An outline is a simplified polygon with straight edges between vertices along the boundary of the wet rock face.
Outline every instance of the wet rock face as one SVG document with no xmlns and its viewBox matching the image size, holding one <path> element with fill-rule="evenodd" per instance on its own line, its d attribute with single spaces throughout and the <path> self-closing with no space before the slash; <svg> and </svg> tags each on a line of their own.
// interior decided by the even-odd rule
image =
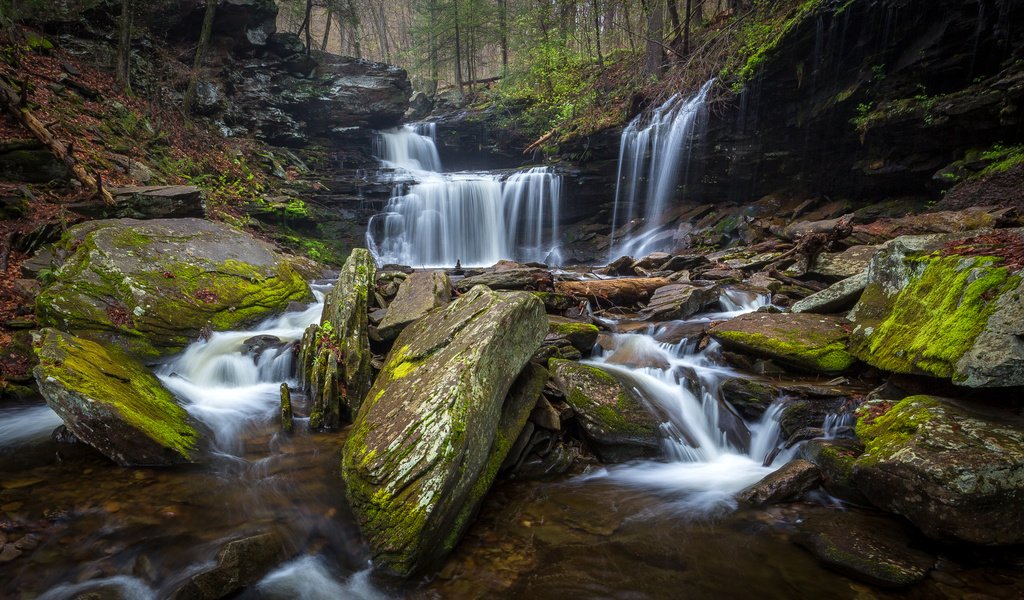
<svg viewBox="0 0 1024 600">
<path fill-rule="evenodd" d="M 264 533 L 230 541 L 217 554 L 217 564 L 209 569 L 192 576 L 169 596 L 173 600 L 216 600 L 230 596 L 246 587 L 254 584 L 288 554 L 281 535 L 275 533 Z"/>
<path fill-rule="evenodd" d="M 76 437 L 92 446 L 121 466 L 141 466 L 170 465 L 192 462 L 198 455 L 199 435 L 187 413 L 180 407 L 175 398 L 144 365 L 116 348 L 73 336 L 51 329 L 44 329 L 39 333 L 36 345 L 40 363 L 35 369 L 35 375 L 40 391 L 51 408 L 63 419 L 68 430 Z"/>
<path fill-rule="evenodd" d="M 1024 499 L 1024 428 L 1017 418 L 1006 415 L 984 415 L 972 412 L 951 401 L 931 396 L 912 396 L 895 404 L 885 401 L 868 402 L 858 410 L 857 434 L 866 450 L 853 464 L 853 478 L 859 490 L 875 505 L 904 516 L 929 537 L 944 540 L 956 540 L 979 544 L 1000 545 L 1024 543 L 1024 513 L 1020 509 Z"/>
<path fill-rule="evenodd" d="M 841 373 L 854 365 L 856 360 L 847 349 L 848 333 L 841 318 L 823 315 L 798 314 L 749 313 L 713 327 L 710 331 L 712 337 L 728 349 L 769 358 L 787 366 L 803 371 L 830 374 Z"/>
<path fill-rule="evenodd" d="M 540 392 L 507 395 L 511 386 L 541 343 L 548 329 L 542 302 L 529 293 L 491 291 L 479 285 L 443 309 L 434 310 L 405 329 L 397 339 L 356 418 L 343 452 L 342 469 L 350 502 L 373 553 L 376 566 L 404 577 L 430 566 L 451 551 L 460 538 L 537 401 Z"/>
<path fill-rule="evenodd" d="M 35 301 L 40 323 L 116 343 L 141 356 L 151 359 L 177 351 L 198 337 L 203 329 L 227 330 L 258 321 L 287 307 L 289 302 L 306 300 L 311 295 L 307 283 L 272 246 L 230 226 L 198 219 L 174 219 L 142 221 L 125 219 L 87 222 L 70 230 L 58 245 L 58 251 L 68 256 Z"/>
<path fill-rule="evenodd" d="M 821 482 L 821 475 L 817 467 L 811 462 L 801 459 L 795 459 L 751 486 L 738 493 L 736 497 L 740 502 L 750 505 L 757 506 L 780 503 L 799 499 L 803 494 L 815 488 Z"/>
<path fill-rule="evenodd" d="M 1024 332 L 1024 281 L 1021 276 L 1020 258 L 1013 255 L 1011 249 L 1024 243 L 1024 229 L 1013 229 L 977 236 L 954 235 L 901 237 L 886 244 L 870 263 L 867 286 L 851 316 L 855 326 L 851 339 L 852 352 L 869 364 L 891 372 L 926 375 L 952 379 L 956 384 L 973 387 L 999 387 L 1024 385 L 1024 350 L 1019 341 Z"/>
<path fill-rule="evenodd" d="M 661 450 L 660 422 L 648 409 L 644 402 L 612 375 L 596 367 L 564 360 L 552 359 L 549 364 L 554 381 L 564 394 L 566 401 L 574 410 L 585 437 L 599 457 L 607 463 L 622 462 L 636 458 L 657 456 Z"/>
</svg>

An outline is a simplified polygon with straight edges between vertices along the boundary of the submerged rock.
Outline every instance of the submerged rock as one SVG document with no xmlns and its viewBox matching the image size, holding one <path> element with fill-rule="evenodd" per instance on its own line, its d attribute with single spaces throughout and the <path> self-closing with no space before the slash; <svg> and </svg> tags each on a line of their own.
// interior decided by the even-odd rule
<svg viewBox="0 0 1024 600">
<path fill-rule="evenodd" d="M 567 402 L 575 412 L 584 434 L 599 457 L 606 462 L 622 462 L 640 457 L 657 456 L 660 452 L 660 423 L 636 394 L 608 372 L 593 366 L 553 358 L 549 364 L 554 380 L 565 396 Z"/>
<path fill-rule="evenodd" d="M 359 409 L 373 380 L 368 332 L 370 295 L 375 277 L 375 264 L 371 255 L 366 249 L 357 248 L 352 251 L 326 301 L 319 325 L 311 325 L 304 333 L 300 348 L 299 367 L 311 407 L 309 426 L 313 429 L 335 429 L 341 426 L 342 419 L 352 419 Z"/>
<path fill-rule="evenodd" d="M 229 597 L 246 587 L 255 583 L 288 555 L 283 538 L 277 533 L 264 533 L 230 541 L 217 554 L 217 563 L 214 567 L 192 576 L 170 595 L 171 600 L 216 600 Z"/>
<path fill-rule="evenodd" d="M 943 540 L 959 540 L 978 544 L 1001 545 L 1024 543 L 1024 424 L 1009 415 L 984 415 L 970 412 L 951 401 L 932 396 L 911 396 L 894 405 L 887 401 L 872 401 L 858 409 L 857 435 L 864 444 L 865 451 L 853 464 L 853 477 L 859 490 L 876 506 L 904 516 L 928 536 Z"/>
<path fill-rule="evenodd" d="M 781 364 L 803 371 L 831 374 L 842 373 L 854 365 L 856 360 L 847 349 L 848 333 L 843 320 L 837 317 L 808 314 L 796 314 L 748 313 L 712 327 L 709 332 L 714 339 L 728 349 L 771 359 Z"/>
<path fill-rule="evenodd" d="M 67 428 L 75 436 L 122 466 L 168 465 L 192 462 L 197 458 L 199 437 L 191 419 L 175 398 L 145 366 L 119 349 L 50 329 L 43 329 L 38 335 L 36 346 L 40 362 L 34 372 L 41 392 L 48 404 L 64 421 Z"/>
<path fill-rule="evenodd" d="M 899 238 L 885 245 L 872 260 L 866 288 L 851 316 L 855 326 L 851 339 L 853 353 L 869 364 L 887 371 L 950 378 L 957 384 L 972 387 L 1000 387 L 1024 385 L 1024 346 L 1019 342 L 1024 333 L 1024 280 L 1021 276 L 1021 256 L 1014 256 L 1014 249 L 1024 244 L 1024 229 L 1003 230 L 972 238 L 961 236 L 923 236 Z"/>
<path fill-rule="evenodd" d="M 431 309 L 446 305 L 451 299 L 451 285 L 447 275 L 444 271 L 415 272 L 403 280 L 394 299 L 389 306 L 386 314 L 378 326 L 378 330 L 383 339 L 388 340 L 394 339 L 409 324 L 422 317 Z"/>
<path fill-rule="evenodd" d="M 937 561 L 934 556 L 913 547 L 911 533 L 905 525 L 890 517 L 872 515 L 836 510 L 823 510 L 807 516 L 799 526 L 800 532 L 796 542 L 811 552 L 823 565 L 860 580 L 876 585 L 887 587 L 904 587 L 922 581 Z"/>
<path fill-rule="evenodd" d="M 181 350 L 205 329 L 226 330 L 253 323 L 287 307 L 290 302 L 306 300 L 310 295 L 309 286 L 290 264 L 268 244 L 229 226 L 199 219 L 140 220 L 122 219 L 87 222 L 71 229 L 59 244 L 59 250 L 70 255 L 54 275 L 54 281 L 45 287 L 36 302 L 40 324 L 117 343 L 135 354 L 151 359 Z"/>
<path fill-rule="evenodd" d="M 405 577 L 438 562 L 454 548 L 494 479 L 504 458 L 537 401 L 536 394 L 507 394 L 514 380 L 540 346 L 548 326 L 542 302 L 527 293 L 497 293 L 479 285 L 443 309 L 435 310 L 407 327 L 399 336 L 356 419 L 344 449 L 342 467 L 350 503 L 372 550 L 376 566 Z"/>
</svg>

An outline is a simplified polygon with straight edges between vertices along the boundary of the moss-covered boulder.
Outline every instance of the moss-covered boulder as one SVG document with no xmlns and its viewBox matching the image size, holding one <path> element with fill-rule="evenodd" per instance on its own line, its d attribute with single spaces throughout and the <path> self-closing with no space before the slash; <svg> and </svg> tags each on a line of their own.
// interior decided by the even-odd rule
<svg viewBox="0 0 1024 600">
<path fill-rule="evenodd" d="M 451 283 L 446 273 L 442 271 L 414 272 L 401 282 L 396 295 L 388 307 L 387 313 L 379 325 L 377 329 L 384 340 L 393 340 L 409 324 L 425 315 L 430 310 L 448 304 L 451 299 Z"/>
<path fill-rule="evenodd" d="M 39 363 L 34 372 L 40 391 L 49 405 L 63 420 L 69 431 L 120 465 L 125 466 L 169 465 L 192 462 L 197 456 L 200 437 L 191 419 L 175 398 L 144 365 L 118 348 L 77 337 L 51 329 L 44 329 L 37 334 L 35 342 Z"/>
<path fill-rule="evenodd" d="M 1024 345 L 1019 341 L 1024 334 L 1024 281 L 1021 276 L 1024 250 L 1024 229 L 998 231 L 974 237 L 959 235 L 901 237 L 886 244 L 871 261 L 868 284 L 851 316 L 855 326 L 851 339 L 852 352 L 866 363 L 887 371 L 950 378 L 957 384 L 974 387 L 1000 387 L 1024 385 Z"/>
<path fill-rule="evenodd" d="M 549 365 L 554 381 L 564 394 L 567 402 L 574 410 L 583 432 L 595 453 L 605 462 L 621 462 L 641 457 L 652 457 L 660 454 L 661 448 L 660 422 L 648 408 L 644 400 L 608 372 L 590 365 L 558 359 L 550 359 Z"/>
<path fill-rule="evenodd" d="M 181 350 L 205 329 L 228 330 L 252 323 L 285 309 L 289 302 L 309 299 L 311 290 L 301 276 L 268 244 L 230 226 L 199 219 L 134 220 L 122 219 L 87 222 L 71 229 L 58 244 L 58 253 L 68 256 L 37 299 L 37 313 L 41 324 L 120 345 L 139 357 L 154 358 Z"/>
<path fill-rule="evenodd" d="M 528 293 L 500 293 L 478 286 L 444 308 L 432 311 L 406 328 L 397 339 L 356 418 L 343 452 L 342 473 L 347 485 L 348 498 L 372 550 L 376 567 L 405 577 L 432 565 L 449 553 L 460 538 L 537 400 L 532 394 L 507 395 L 514 381 L 541 344 L 548 327 L 542 302 Z M 506 398 L 521 398 L 512 407 Z"/>
<path fill-rule="evenodd" d="M 372 358 L 368 335 L 370 296 L 375 278 L 376 267 L 371 254 L 365 249 L 358 248 L 353 250 L 342 268 L 337 281 L 327 297 L 319 325 L 311 325 L 304 334 L 300 347 L 299 364 L 305 390 L 308 394 L 311 407 L 309 426 L 314 429 L 337 429 L 344 419 L 351 420 L 357 412 L 373 381 Z"/>
<path fill-rule="evenodd" d="M 912 396 L 894 404 L 888 401 L 875 401 L 864 404 L 858 411 L 857 435 L 866 448 L 853 464 L 853 477 L 859 490 L 876 506 L 904 516 L 928 536 L 943 540 L 958 540 L 980 544 L 1024 544 L 1024 429 L 1024 423 L 1012 415 L 980 414 L 969 411 L 952 401 L 932 396 Z"/>
<path fill-rule="evenodd" d="M 824 315 L 777 313 L 749 313 L 711 327 L 710 335 L 727 349 L 772 359 L 781 364 L 801 371 L 830 374 L 843 373 L 857 362 L 848 350 L 848 326 L 842 318 Z"/>
</svg>

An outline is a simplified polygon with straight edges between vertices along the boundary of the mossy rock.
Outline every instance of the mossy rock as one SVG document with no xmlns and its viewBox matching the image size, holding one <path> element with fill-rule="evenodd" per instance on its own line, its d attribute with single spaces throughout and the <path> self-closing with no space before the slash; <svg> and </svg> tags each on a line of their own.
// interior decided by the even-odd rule
<svg viewBox="0 0 1024 600">
<path fill-rule="evenodd" d="M 479 285 L 444 308 L 434 310 L 407 327 L 397 339 L 356 418 L 344 448 L 342 464 L 348 499 L 371 549 L 376 568 L 405 577 L 435 565 L 448 554 L 469 525 L 470 518 L 486 492 L 536 400 L 531 394 L 507 395 L 515 379 L 540 346 L 548 327 L 542 302 L 526 292 L 498 293 Z M 527 406 L 511 406 L 506 398 L 523 398 Z"/>
<path fill-rule="evenodd" d="M 823 315 L 775 313 L 748 313 L 712 327 L 709 334 L 727 349 L 771 359 L 781 364 L 801 371 L 828 374 L 838 374 L 848 370 L 857 362 L 847 349 L 848 336 L 847 325 L 842 318 Z"/>
<path fill-rule="evenodd" d="M 337 429 L 344 418 L 350 420 L 357 412 L 373 381 L 372 358 L 368 336 L 370 296 L 376 276 L 376 266 L 368 250 L 358 248 L 353 250 L 344 265 L 334 286 L 326 298 L 320 324 L 309 326 L 300 345 L 299 367 L 311 406 L 310 427 L 314 429 Z"/>
<path fill-rule="evenodd" d="M 866 403 L 859 408 L 856 432 L 865 449 L 853 464 L 853 479 L 860 491 L 876 506 L 904 516 L 927 535 L 936 539 L 963 541 L 977 544 L 1000 545 L 1024 543 L 1024 471 L 1024 422 L 1010 413 L 975 413 L 950 400 L 932 396 L 911 396 L 897 403 L 879 400 Z"/>
<path fill-rule="evenodd" d="M 1000 387 L 1024 385 L 1024 349 L 1018 340 L 1024 333 L 1024 282 L 1021 277 L 1021 268 L 1000 254 L 1024 241 L 1024 228 L 976 238 L 957 235 L 901 237 L 887 244 L 871 261 L 868 284 L 851 316 L 855 326 L 851 339 L 852 352 L 861 360 L 886 371 L 953 379 L 954 383 L 974 387 Z"/>
<path fill-rule="evenodd" d="M 305 280 L 268 244 L 230 226 L 199 219 L 134 220 L 122 219 L 88 222 L 71 229 L 58 244 L 58 253 L 68 256 L 36 300 L 39 323 L 119 345 L 138 356 L 150 359 L 177 352 L 196 339 L 204 329 L 229 330 L 251 324 L 284 310 L 290 302 L 308 300 L 312 296 Z"/>
<path fill-rule="evenodd" d="M 67 428 L 77 437 L 122 466 L 168 465 L 193 462 L 198 454 L 199 435 L 192 420 L 176 399 L 144 365 L 117 348 L 45 328 L 37 336 L 36 346 L 40 363 L 34 371 L 39 388 L 47 403 L 64 421 Z"/>
<path fill-rule="evenodd" d="M 587 440 L 602 461 L 613 463 L 626 461 L 641 457 L 651 457 L 659 455 L 661 451 L 660 422 L 648 408 L 647 403 L 610 373 L 595 366 L 554 358 L 549 362 L 549 368 L 556 384 L 565 395 L 567 403 L 574 409 Z"/>
<path fill-rule="evenodd" d="M 595 325 L 557 316 L 548 316 L 549 327 L 546 341 L 566 340 L 576 349 L 583 353 L 589 355 L 597 340 L 600 331 Z"/>
</svg>

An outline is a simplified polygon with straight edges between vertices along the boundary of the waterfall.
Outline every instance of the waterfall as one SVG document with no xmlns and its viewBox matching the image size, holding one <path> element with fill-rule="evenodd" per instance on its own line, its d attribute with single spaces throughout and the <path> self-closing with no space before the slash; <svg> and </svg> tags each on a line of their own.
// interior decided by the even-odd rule
<svg viewBox="0 0 1024 600">
<path fill-rule="evenodd" d="M 774 403 L 758 422 L 747 423 L 723 400 L 720 389 L 725 378 L 741 376 L 716 361 L 716 343 L 698 351 L 695 342 L 684 340 L 675 345 L 659 343 L 650 334 L 615 334 L 612 348 L 588 362 L 612 374 L 650 404 L 655 414 L 662 419 L 663 449 L 670 462 L 644 461 L 610 468 L 593 476 L 643 488 L 684 493 L 683 506 L 698 510 L 711 510 L 734 504 L 733 495 L 772 472 L 791 458 L 796 449 L 779 451 L 781 402 Z M 727 314 L 755 310 L 764 299 L 741 299 L 723 294 L 722 307 L 727 312 L 704 315 L 697 320 L 706 321 Z M 628 355 L 632 364 L 657 365 L 637 367 L 623 365 L 615 354 L 621 350 Z"/>
<path fill-rule="evenodd" d="M 637 116 L 623 131 L 620 144 L 615 202 L 613 211 L 612 236 L 616 236 L 619 228 L 642 218 L 642 226 L 639 231 L 631 232 L 611 244 L 609 260 L 625 254 L 638 256 L 666 247 L 666 240 L 661 229 L 661 219 L 674 196 L 681 175 L 685 184 L 690 153 L 695 138 L 706 124 L 706 100 L 715 80 L 709 80 L 693 97 L 686 99 L 676 95 L 654 110 L 649 117 L 643 114 Z"/>
<path fill-rule="evenodd" d="M 250 331 L 215 332 L 208 339 L 194 342 L 181 354 L 158 370 L 157 374 L 167 388 L 183 400 L 184 407 L 191 415 L 208 426 L 213 433 L 218 450 L 227 453 L 235 452 L 240 441 L 240 432 L 251 422 L 274 418 L 280 405 L 280 384 L 291 380 L 293 371 L 294 346 L 301 338 L 306 326 L 319 321 L 323 308 L 324 286 L 313 287 L 318 302 L 301 311 L 291 312 L 269 319 Z M 270 340 L 259 353 L 251 350 L 245 342 L 258 336 L 267 336 Z"/>
<path fill-rule="evenodd" d="M 436 126 L 432 123 L 421 123 L 379 133 L 375 143 L 375 153 L 387 166 L 408 171 L 417 182 L 411 184 L 399 183 L 383 212 L 372 217 L 367 232 L 367 244 L 379 262 L 403 264 L 418 267 L 445 267 L 461 262 L 465 266 L 489 266 L 502 259 L 559 263 L 559 207 L 561 195 L 561 178 L 549 167 L 537 167 L 507 175 L 483 172 L 442 173 L 435 142 Z"/>
</svg>

